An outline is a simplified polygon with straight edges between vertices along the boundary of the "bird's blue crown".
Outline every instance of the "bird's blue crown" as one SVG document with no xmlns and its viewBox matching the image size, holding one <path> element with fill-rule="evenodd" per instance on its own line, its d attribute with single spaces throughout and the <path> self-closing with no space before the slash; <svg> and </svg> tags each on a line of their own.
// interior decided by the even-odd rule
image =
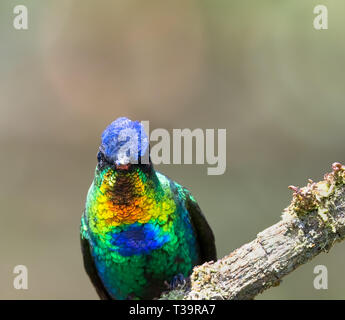
<svg viewBox="0 0 345 320">
<path fill-rule="evenodd" d="M 138 163 L 139 157 L 144 156 L 149 146 L 149 141 L 142 124 L 138 121 L 132 121 L 125 117 L 120 117 L 110 124 L 104 131 L 101 138 L 101 144 L 100 149 L 108 160 L 116 164 L 121 165 L 132 163 Z"/>
</svg>

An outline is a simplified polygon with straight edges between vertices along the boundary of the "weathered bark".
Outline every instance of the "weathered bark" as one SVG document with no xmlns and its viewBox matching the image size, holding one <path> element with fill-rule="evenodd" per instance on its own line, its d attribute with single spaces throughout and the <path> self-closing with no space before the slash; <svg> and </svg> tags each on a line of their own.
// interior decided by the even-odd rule
<svg viewBox="0 0 345 320">
<path fill-rule="evenodd" d="M 185 299 L 189 300 L 202 299 L 252 299 L 258 294 L 267 289 L 280 283 L 281 279 L 299 266 L 307 262 L 320 253 L 329 250 L 334 243 L 345 238 L 345 167 L 338 163 L 332 165 L 333 170 L 330 174 L 326 174 L 323 181 L 316 183 L 310 181 L 305 188 L 288 187 L 294 191 L 292 202 L 289 207 L 284 210 L 281 220 L 276 224 L 259 233 L 255 240 L 242 246 L 223 258 L 215 262 L 209 262 L 195 268 L 189 280 L 183 285 L 172 291 L 163 294 L 161 299 Z"/>
</svg>

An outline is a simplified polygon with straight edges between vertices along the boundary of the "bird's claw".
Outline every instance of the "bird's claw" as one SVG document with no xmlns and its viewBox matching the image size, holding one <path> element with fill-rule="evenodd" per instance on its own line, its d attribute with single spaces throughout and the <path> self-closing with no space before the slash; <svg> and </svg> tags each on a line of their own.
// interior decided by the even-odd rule
<svg viewBox="0 0 345 320">
<path fill-rule="evenodd" d="M 173 290 L 179 287 L 180 286 L 184 286 L 186 284 L 187 280 L 187 278 L 185 278 L 183 274 L 179 273 L 180 274 L 175 275 L 171 281 L 169 282 L 171 283 L 165 282 L 169 290 Z"/>
</svg>

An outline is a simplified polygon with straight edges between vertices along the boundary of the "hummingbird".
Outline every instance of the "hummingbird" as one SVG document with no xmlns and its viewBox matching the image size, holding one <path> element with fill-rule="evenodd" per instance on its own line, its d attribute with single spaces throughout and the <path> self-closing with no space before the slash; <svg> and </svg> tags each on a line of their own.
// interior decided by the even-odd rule
<svg viewBox="0 0 345 320">
<path fill-rule="evenodd" d="M 84 267 L 100 298 L 121 300 L 130 299 L 157 299 L 162 292 L 166 291 L 167 283 L 171 283 L 179 276 L 186 278 L 191 274 L 194 266 L 216 259 L 215 237 L 201 209 L 189 190 L 155 170 L 149 155 L 149 140 L 141 123 L 122 116 L 110 124 L 103 132 L 97 156 L 97 164 L 92 183 L 87 194 L 85 208 L 81 219 L 80 236 Z"/>
</svg>

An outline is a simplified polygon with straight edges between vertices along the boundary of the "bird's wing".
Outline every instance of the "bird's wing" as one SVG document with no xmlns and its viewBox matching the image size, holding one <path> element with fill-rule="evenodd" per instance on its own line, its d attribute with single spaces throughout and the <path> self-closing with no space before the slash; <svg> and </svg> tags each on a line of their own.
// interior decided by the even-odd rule
<svg viewBox="0 0 345 320">
<path fill-rule="evenodd" d="M 111 297 L 104 286 L 99 276 L 92 256 L 91 253 L 89 241 L 81 232 L 80 241 L 81 239 L 81 245 L 82 253 L 83 257 L 84 267 L 92 283 L 95 288 L 97 293 L 102 300 L 109 300 L 113 299 Z"/>
<path fill-rule="evenodd" d="M 213 232 L 199 206 L 195 199 L 187 189 L 183 188 L 186 200 L 186 206 L 190 216 L 192 224 L 196 232 L 198 242 L 200 247 L 200 251 L 201 259 L 200 264 L 211 260 L 215 261 L 217 260 L 217 256 L 215 242 L 215 238 Z"/>
</svg>

